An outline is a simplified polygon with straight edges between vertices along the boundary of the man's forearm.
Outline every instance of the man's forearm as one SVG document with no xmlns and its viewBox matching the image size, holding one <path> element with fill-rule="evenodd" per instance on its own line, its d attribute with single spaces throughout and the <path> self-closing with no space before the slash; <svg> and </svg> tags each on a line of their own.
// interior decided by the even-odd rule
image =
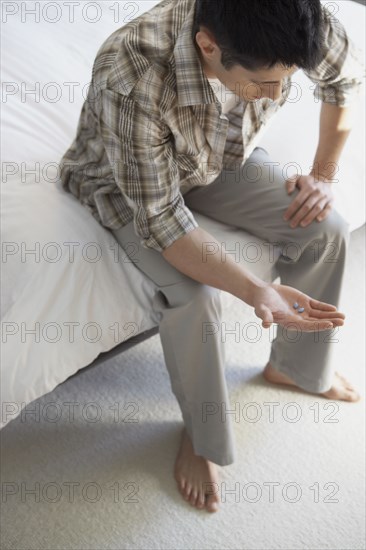
<svg viewBox="0 0 366 550">
<path fill-rule="evenodd" d="M 338 170 L 338 162 L 345 144 L 352 128 L 352 124 L 354 113 L 353 105 L 349 107 L 340 107 L 324 102 L 322 104 L 320 115 L 319 141 L 318 146 L 310 175 L 312 175 L 317 179 L 321 176 L 329 180 L 336 179 L 336 175 Z"/>
<path fill-rule="evenodd" d="M 263 281 L 251 273 L 240 264 L 235 262 L 230 255 L 226 255 L 224 250 L 221 255 L 221 244 L 210 234 L 200 227 L 192 231 L 177 240 L 170 246 L 165 249 L 162 253 L 165 259 L 178 270 L 195 280 L 204 284 L 226 291 L 252 305 L 251 298 L 254 289 L 268 284 Z M 212 254 L 206 253 L 207 249 L 207 245 L 213 243 L 220 251 L 220 253 Z"/>
</svg>

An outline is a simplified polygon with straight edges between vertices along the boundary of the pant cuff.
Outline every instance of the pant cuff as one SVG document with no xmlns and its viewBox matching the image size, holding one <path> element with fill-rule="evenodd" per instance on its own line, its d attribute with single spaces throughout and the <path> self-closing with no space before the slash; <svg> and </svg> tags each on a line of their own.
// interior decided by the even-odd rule
<svg viewBox="0 0 366 550">
<path fill-rule="evenodd" d="M 270 358 L 269 361 L 275 370 L 284 374 L 288 376 L 298 386 L 306 391 L 313 393 L 323 393 L 329 390 L 332 386 L 332 381 L 328 382 L 322 382 L 319 380 L 310 380 L 301 373 L 291 368 L 287 368 L 285 365 L 276 363 Z"/>
<path fill-rule="evenodd" d="M 201 456 L 214 463 L 221 466 L 226 466 L 234 463 L 235 459 L 235 452 L 229 452 L 225 454 L 215 451 L 213 451 L 205 446 L 193 444 L 192 442 L 195 454 Z"/>
</svg>

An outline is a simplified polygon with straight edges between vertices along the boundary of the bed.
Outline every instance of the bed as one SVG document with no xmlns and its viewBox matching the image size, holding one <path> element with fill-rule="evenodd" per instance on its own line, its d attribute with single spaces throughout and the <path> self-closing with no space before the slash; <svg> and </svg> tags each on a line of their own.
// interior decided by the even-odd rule
<svg viewBox="0 0 366 550">
<path fill-rule="evenodd" d="M 3 11 L 2 126 L 3 130 L 1 199 L 2 259 L 1 317 L 2 323 L 1 374 L 2 428 L 19 415 L 22 409 L 82 369 L 102 366 L 103 361 L 158 333 L 158 322 L 152 309 L 153 283 L 131 263 L 110 232 L 100 225 L 73 196 L 64 192 L 58 178 L 58 163 L 74 137 L 79 114 L 91 75 L 92 63 L 100 44 L 116 29 L 154 6 L 158 2 L 145 0 L 125 3 L 101 2 L 71 4 L 10 2 Z M 299 165 L 305 172 L 312 162 L 316 147 L 320 104 L 314 102 L 312 83 L 299 71 L 294 79 L 302 91 L 301 98 L 285 105 L 273 120 L 258 144 L 268 150 L 272 159 L 284 166 L 291 162 Z M 343 153 L 335 191 L 336 207 L 349 223 L 351 232 L 365 224 L 365 173 L 364 90 L 356 104 L 354 128 Z M 277 248 L 273 260 L 261 240 L 235 227 L 228 226 L 193 212 L 198 223 L 228 247 L 239 241 L 249 255 L 241 258 L 246 267 L 266 281 L 277 279 L 275 264 L 280 252 Z M 356 45 L 364 52 L 364 6 L 347 0 L 331 2 L 336 16 L 344 25 Z M 251 261 L 250 246 L 261 247 L 262 255 L 259 261 Z M 278 140 L 278 132 L 292 139 Z M 29 12 L 31 3 L 34 9 L 33 16 Z"/>
</svg>

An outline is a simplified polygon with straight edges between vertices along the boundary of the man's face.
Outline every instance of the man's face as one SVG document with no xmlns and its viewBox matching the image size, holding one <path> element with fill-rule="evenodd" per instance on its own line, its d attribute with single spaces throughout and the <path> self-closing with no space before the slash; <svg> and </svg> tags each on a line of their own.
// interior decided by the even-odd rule
<svg viewBox="0 0 366 550">
<path fill-rule="evenodd" d="M 250 71 L 238 65 L 234 66 L 230 70 L 226 70 L 221 63 L 221 52 L 209 31 L 201 26 L 201 31 L 196 34 L 197 49 L 204 74 L 209 78 L 217 78 L 229 89 L 245 101 L 253 101 L 265 97 L 275 101 L 281 97 L 283 84 L 282 80 L 286 77 L 290 76 L 299 69 L 295 65 L 288 69 L 278 65 L 270 69 L 262 69 L 254 71 Z"/>
</svg>

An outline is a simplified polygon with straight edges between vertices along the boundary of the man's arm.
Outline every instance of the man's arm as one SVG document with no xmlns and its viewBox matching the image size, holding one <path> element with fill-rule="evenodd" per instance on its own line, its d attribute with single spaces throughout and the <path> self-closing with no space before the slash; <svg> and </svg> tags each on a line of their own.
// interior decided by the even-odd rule
<svg viewBox="0 0 366 550">
<path fill-rule="evenodd" d="M 315 221 L 321 222 L 327 217 L 331 210 L 334 199 L 331 180 L 337 181 L 338 163 L 345 144 L 352 128 L 354 109 L 357 104 L 356 100 L 364 83 L 365 69 L 360 52 L 347 34 L 343 25 L 323 5 L 323 10 L 325 18 L 325 34 L 324 57 L 316 69 L 304 72 L 316 86 L 314 94 L 317 101 L 322 100 L 320 122 L 319 141 L 313 164 L 309 175 L 297 175 L 290 178 L 286 181 L 287 192 L 291 194 L 296 187 L 300 190 L 284 214 L 284 218 L 293 229 L 299 225 L 305 227 Z"/>
<path fill-rule="evenodd" d="M 317 179 L 324 178 L 329 181 L 336 177 L 339 159 L 352 128 L 353 116 L 355 112 L 353 106 L 339 106 L 329 103 L 322 102 L 320 116 L 320 123 L 319 140 L 317 149 L 310 175 L 312 175 Z"/>
<path fill-rule="evenodd" d="M 352 128 L 352 121 L 355 111 L 352 106 L 339 106 L 329 103 L 323 102 L 320 115 L 319 141 L 312 168 L 309 175 L 302 175 L 289 178 L 286 183 L 287 191 L 290 195 L 297 186 L 301 190 L 288 207 L 283 218 L 290 221 L 291 227 L 300 226 L 305 227 L 315 220 L 319 222 L 325 219 L 330 211 L 334 200 L 333 191 L 330 184 L 337 181 L 338 162 Z"/>
<path fill-rule="evenodd" d="M 252 274 L 242 266 L 234 261 L 230 256 L 225 255 L 225 262 L 221 258 L 221 252 L 216 254 L 206 254 L 207 244 L 216 244 L 215 249 L 221 251 L 221 244 L 210 234 L 202 228 L 198 227 L 186 235 L 176 241 L 162 252 L 165 259 L 177 269 L 186 275 L 200 282 L 228 292 L 239 298 L 253 307 L 253 298 L 257 289 L 267 286 L 267 283 Z"/>
<path fill-rule="evenodd" d="M 324 58 L 317 68 L 311 71 L 305 71 L 306 75 L 317 85 L 314 94 L 315 98 L 322 101 L 320 117 L 320 129 L 318 146 L 310 175 L 315 177 L 322 176 L 329 181 L 335 176 L 338 169 L 338 163 L 345 144 L 352 128 L 353 117 L 360 91 L 364 85 L 365 71 L 362 54 L 350 38 L 341 22 L 332 15 L 324 5 L 323 8 L 325 27 L 325 35 Z"/>
</svg>

